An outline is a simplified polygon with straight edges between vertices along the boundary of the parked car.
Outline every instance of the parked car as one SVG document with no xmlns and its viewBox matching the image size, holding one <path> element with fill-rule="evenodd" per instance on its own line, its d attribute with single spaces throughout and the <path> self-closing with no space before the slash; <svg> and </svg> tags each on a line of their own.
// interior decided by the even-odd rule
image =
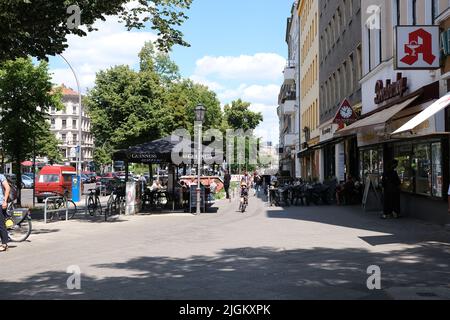
<svg viewBox="0 0 450 320">
<path fill-rule="evenodd" d="M 97 179 L 96 180 L 97 176 L 96 173 L 87 171 L 83 172 L 82 173 L 82 174 L 85 178 L 88 184 L 89 183 L 95 183 Z"/>
<path fill-rule="evenodd" d="M 44 200 L 46 198 L 53 195 L 66 195 L 71 196 L 72 182 L 72 177 L 77 174 L 75 168 L 68 166 L 46 166 L 41 169 L 38 175 L 36 180 L 35 191 L 38 203 L 42 203 Z"/>
<path fill-rule="evenodd" d="M 33 173 L 23 173 L 22 176 L 26 176 L 32 179 L 34 179 L 35 178 Z M 36 176 L 37 178 L 37 173 Z"/>
<path fill-rule="evenodd" d="M 122 183 L 122 182 L 120 179 L 116 178 L 101 178 L 99 182 L 97 182 L 97 188 L 99 188 L 102 195 L 111 195 L 111 194 L 115 188 L 116 187 Z"/>
<path fill-rule="evenodd" d="M 22 188 L 27 189 L 32 189 L 34 185 L 34 180 L 28 176 L 24 175 L 22 175 Z"/>
</svg>

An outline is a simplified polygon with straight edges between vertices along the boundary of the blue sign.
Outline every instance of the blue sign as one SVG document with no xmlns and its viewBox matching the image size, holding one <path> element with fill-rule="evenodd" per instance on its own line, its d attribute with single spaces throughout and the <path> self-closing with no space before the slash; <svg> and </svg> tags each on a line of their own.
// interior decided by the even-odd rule
<svg viewBox="0 0 450 320">
<path fill-rule="evenodd" d="M 75 202 L 80 202 L 81 200 L 81 177 L 76 175 L 72 177 L 72 200 Z"/>
</svg>

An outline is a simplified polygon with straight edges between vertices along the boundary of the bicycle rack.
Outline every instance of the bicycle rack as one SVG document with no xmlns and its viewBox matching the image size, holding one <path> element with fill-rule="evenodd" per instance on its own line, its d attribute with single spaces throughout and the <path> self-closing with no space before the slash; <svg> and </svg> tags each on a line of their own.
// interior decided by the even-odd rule
<svg viewBox="0 0 450 320">
<path fill-rule="evenodd" d="M 49 197 L 45 199 L 44 214 L 44 222 L 46 225 L 47 221 L 47 213 L 58 212 L 66 211 L 66 221 L 68 221 L 68 205 L 67 198 L 65 199 L 61 196 L 55 196 L 53 197 Z M 58 200 L 60 199 L 65 200 L 66 204 L 65 208 L 62 209 L 48 210 L 48 201 L 51 200 Z"/>
</svg>

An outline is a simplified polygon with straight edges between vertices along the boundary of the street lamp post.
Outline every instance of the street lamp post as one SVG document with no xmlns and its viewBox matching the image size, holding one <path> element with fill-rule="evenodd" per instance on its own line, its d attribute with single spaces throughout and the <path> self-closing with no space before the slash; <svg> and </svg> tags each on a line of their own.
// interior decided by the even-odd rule
<svg viewBox="0 0 450 320">
<path fill-rule="evenodd" d="M 74 69 L 65 57 L 61 54 L 60 53 L 61 58 L 68 64 L 76 80 L 78 92 L 79 106 L 79 115 L 78 134 L 78 138 L 77 159 L 77 177 L 80 177 L 81 175 L 82 168 L 81 164 L 82 160 L 82 100 L 80 83 L 76 73 Z M 80 193 L 77 198 L 81 198 L 81 187 L 80 189 Z"/>
<path fill-rule="evenodd" d="M 198 126 L 198 170 L 197 174 L 198 178 L 197 190 L 197 200 L 196 213 L 198 216 L 201 212 L 201 169 L 203 161 L 202 160 L 202 127 L 205 117 L 206 110 L 204 106 L 200 104 L 195 108 L 195 121 Z"/>
</svg>

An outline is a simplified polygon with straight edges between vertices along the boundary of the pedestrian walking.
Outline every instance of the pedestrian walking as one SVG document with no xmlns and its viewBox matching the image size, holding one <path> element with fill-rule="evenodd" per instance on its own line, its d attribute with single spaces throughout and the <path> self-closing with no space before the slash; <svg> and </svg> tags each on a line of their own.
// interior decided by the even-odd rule
<svg viewBox="0 0 450 320">
<path fill-rule="evenodd" d="M 1 205 L 0 222 L 0 235 L 1 241 L 0 252 L 8 251 L 8 239 L 9 241 L 8 233 L 6 227 L 6 212 L 8 204 L 8 201 L 10 193 L 10 187 L 8 181 L 4 175 L 0 174 L 0 182 L 2 186 L 0 189 L 0 201 Z"/>
<path fill-rule="evenodd" d="M 231 175 L 230 175 L 228 170 L 225 171 L 224 180 L 224 187 L 226 194 L 226 199 L 230 200 L 231 203 L 231 200 L 229 191 L 231 184 Z"/>
<path fill-rule="evenodd" d="M 400 189 L 401 181 L 396 170 L 398 166 L 398 160 L 393 160 L 387 171 L 383 174 L 382 183 L 384 190 L 384 210 L 382 218 L 386 219 L 390 217 L 398 218 L 400 214 Z"/>
</svg>

